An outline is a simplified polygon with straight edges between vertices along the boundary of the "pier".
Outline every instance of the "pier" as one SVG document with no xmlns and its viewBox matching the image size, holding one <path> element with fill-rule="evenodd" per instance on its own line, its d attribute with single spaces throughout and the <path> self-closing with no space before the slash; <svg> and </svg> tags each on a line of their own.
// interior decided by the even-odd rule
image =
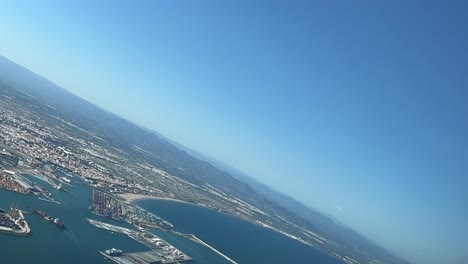
<svg viewBox="0 0 468 264">
<path fill-rule="evenodd" d="M 120 253 L 111 254 L 110 251 L 101 252 L 102 255 L 116 263 L 128 264 L 135 263 L 156 263 L 167 264 L 187 262 L 191 261 L 191 258 L 161 238 L 150 232 L 144 230 L 138 231 L 90 219 L 86 219 L 87 222 L 99 228 L 117 233 L 124 234 L 152 250 L 146 252 L 126 253 Z"/>
<path fill-rule="evenodd" d="M 10 212 L 8 213 L 1 209 L 0 210 L 0 233 L 6 233 L 11 235 L 20 236 L 31 236 L 31 229 L 24 216 L 23 212 L 20 210 L 15 208 L 11 208 Z"/>
<path fill-rule="evenodd" d="M 182 235 L 185 237 L 208 248 L 210 249 L 224 258 L 228 261 L 234 264 L 237 264 L 237 262 L 236 262 L 219 251 L 203 241 L 194 235 L 192 234 L 185 234 L 187 235 Z"/>
</svg>

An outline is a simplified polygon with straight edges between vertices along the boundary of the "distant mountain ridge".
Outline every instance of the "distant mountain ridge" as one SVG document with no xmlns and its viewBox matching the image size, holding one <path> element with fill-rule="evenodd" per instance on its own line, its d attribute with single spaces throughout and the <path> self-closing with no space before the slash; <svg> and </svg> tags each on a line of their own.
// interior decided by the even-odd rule
<svg viewBox="0 0 468 264">
<path fill-rule="evenodd" d="M 202 185 L 208 183 L 213 185 L 227 193 L 243 198 L 255 205 L 265 204 L 275 213 L 287 214 L 313 231 L 323 233 L 328 237 L 345 245 L 343 249 L 354 253 L 356 247 L 364 250 L 375 258 L 390 260 L 386 263 L 392 264 L 409 263 L 399 257 L 396 257 L 366 238 L 303 204 L 253 179 L 247 175 L 231 167 L 201 153 L 185 147 L 163 136 L 157 132 L 139 126 L 74 95 L 61 87 L 11 61 L 4 57 L 0 56 L 0 81 L 6 81 L 12 85 L 18 85 L 28 93 L 51 106 L 61 109 L 73 123 L 77 123 L 85 129 L 105 138 L 112 146 L 125 148 L 137 146 L 156 154 L 157 165 L 169 172 L 193 183 Z M 302 219 L 296 218 L 296 215 Z"/>
<path fill-rule="evenodd" d="M 332 224 L 339 226 L 352 232 L 359 233 L 352 228 L 334 217 L 311 207 L 289 196 L 274 188 L 263 183 L 241 171 L 240 171 L 225 163 L 198 151 L 192 149 L 172 140 L 167 138 L 155 131 L 153 132 L 169 141 L 177 147 L 183 150 L 192 156 L 204 161 L 208 162 L 219 169 L 224 171 L 236 178 L 246 183 L 256 191 L 273 201 L 302 217 L 307 220 L 314 223 L 319 228 L 324 228 L 325 225 Z M 376 244 L 378 242 L 371 241 Z M 321 225 L 317 223 L 323 223 Z"/>
<path fill-rule="evenodd" d="M 291 197 L 272 187 L 267 185 L 239 170 L 227 164 L 201 152 L 194 150 L 167 137 L 154 130 L 143 128 L 148 130 L 171 143 L 176 147 L 184 151 L 188 154 L 200 160 L 206 161 L 215 167 L 227 173 L 245 183 L 262 195 L 274 202 L 275 202 L 303 218 L 313 223 L 320 229 L 330 229 L 329 225 L 336 225 L 350 233 L 362 236 L 351 227 L 332 216 L 311 207 Z M 384 247 L 364 236 L 363 237 L 380 247 Z M 397 255 L 396 253 L 392 252 L 392 254 Z M 462 264 L 468 264 L 468 260 L 467 262 Z M 459 264 L 463 263 L 455 263 Z"/>
</svg>

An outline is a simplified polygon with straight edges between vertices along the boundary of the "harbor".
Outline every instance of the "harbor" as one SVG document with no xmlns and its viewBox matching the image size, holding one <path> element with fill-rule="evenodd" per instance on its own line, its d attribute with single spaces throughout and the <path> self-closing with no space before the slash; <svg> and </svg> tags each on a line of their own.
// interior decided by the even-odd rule
<svg viewBox="0 0 468 264">
<path fill-rule="evenodd" d="M 91 195 L 91 206 L 87 209 L 95 215 L 132 225 L 133 229 L 126 228 L 97 221 L 86 217 L 86 222 L 102 229 L 113 233 L 122 234 L 149 250 L 145 251 L 126 248 L 126 252 L 115 249 L 104 250 L 105 246 L 97 251 L 107 259 L 117 263 L 136 263 L 140 264 L 155 263 L 167 264 L 188 262 L 192 261 L 192 258 L 160 237 L 149 231 L 153 228 L 180 236 L 204 246 L 231 263 L 237 263 L 192 235 L 183 234 L 174 230 L 171 223 L 120 197 L 102 190 L 94 189 L 90 190 L 85 192 Z M 20 171 L 3 170 L 0 181 L 3 181 L 3 188 L 16 193 L 28 200 L 33 199 L 51 204 L 60 205 L 61 201 L 51 196 L 58 196 L 62 198 L 68 197 L 70 193 L 63 190 L 62 184 L 75 188 L 64 181 L 57 182 L 50 177 L 43 175 L 24 174 L 24 169 Z M 31 229 L 24 217 L 23 211 L 14 208 L 8 213 L 1 210 L 0 232 L 18 236 L 31 236 Z M 42 218 L 59 229 L 65 229 L 65 225 L 57 218 L 46 213 L 42 208 L 49 208 L 42 205 L 28 211 Z M 58 209 L 49 209 L 56 213 Z M 87 182 L 80 186 L 88 186 Z M 64 233 L 72 233 L 69 231 Z"/>
<path fill-rule="evenodd" d="M 31 236 L 31 229 L 29 225 L 24 216 L 23 212 L 17 208 L 11 207 L 10 212 L 6 212 L 6 211 L 0 208 L 0 232 L 12 235 L 19 236 Z"/>
<path fill-rule="evenodd" d="M 23 238 L 0 233 L 0 242 L 3 246 L 2 253 L 2 263 L 67 263 L 74 264 L 89 263 L 102 264 L 117 263 L 103 255 L 107 249 L 121 249 L 126 256 L 127 263 L 143 263 L 139 257 L 154 256 L 150 254 L 151 249 L 128 235 L 133 228 L 128 222 L 120 222 L 94 215 L 89 208 L 93 191 L 79 179 L 75 178 L 76 185 L 68 188 L 68 192 L 63 192 L 56 189 L 42 180 L 37 179 L 38 184 L 42 185 L 44 190 L 51 193 L 62 206 L 40 200 L 32 195 L 24 195 L 14 192 L 0 191 L 0 208 L 9 209 L 12 203 L 18 204 L 33 232 L 31 236 Z M 175 248 L 184 253 L 191 258 L 193 263 L 205 264 L 212 263 L 227 264 L 231 263 L 210 249 L 184 236 L 161 229 L 151 229 L 157 236 Z M 36 207 L 52 217 L 59 217 L 69 231 L 64 232 L 56 226 L 33 212 Z M 115 224 L 108 227 L 122 226 L 122 230 L 112 230 L 97 228 L 85 221 L 86 218 L 98 220 L 103 224 Z M 148 218 L 152 217 L 158 220 L 157 216 L 150 214 L 159 212 L 152 210 L 145 211 L 144 216 Z M 56 245 L 58 254 L 41 254 L 51 249 L 51 245 Z M 16 248 L 22 248 L 26 254 L 17 254 Z M 36 181 L 34 177 L 28 176 L 32 181 Z M 135 254 L 135 253 L 147 252 L 147 254 Z M 138 226 L 134 231 L 139 231 Z"/>
<path fill-rule="evenodd" d="M 191 261 L 191 258 L 164 240 L 154 234 L 143 229 L 135 230 L 130 229 L 106 223 L 91 219 L 86 219 L 87 222 L 95 227 L 109 231 L 126 235 L 150 249 L 149 251 L 130 253 L 124 253 L 120 250 L 108 250 L 100 252 L 102 255 L 116 263 L 122 264 L 139 263 L 143 264 L 156 263 L 167 264 L 187 262 Z"/>
<path fill-rule="evenodd" d="M 58 190 L 63 190 L 61 183 L 57 184 L 50 178 L 46 176 L 38 176 L 30 174 L 25 174 L 28 170 L 15 171 L 11 170 L 4 170 L 0 172 L 0 189 L 3 189 L 25 195 L 34 195 L 38 197 L 38 199 L 56 204 L 60 204 L 60 202 L 53 198 L 50 192 L 36 182 L 28 178 L 27 176 L 31 176 L 35 178 L 39 179 L 49 184 Z"/>
</svg>

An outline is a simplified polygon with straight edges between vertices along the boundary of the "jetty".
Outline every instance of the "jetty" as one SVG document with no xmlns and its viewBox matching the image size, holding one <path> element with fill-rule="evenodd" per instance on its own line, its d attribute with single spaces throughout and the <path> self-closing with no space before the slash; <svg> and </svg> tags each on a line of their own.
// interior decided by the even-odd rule
<svg viewBox="0 0 468 264">
<path fill-rule="evenodd" d="M 31 229 L 24 216 L 23 212 L 21 210 L 12 207 L 9 213 L 4 210 L 0 208 L 0 232 L 12 235 L 19 236 L 31 236 Z"/>
</svg>

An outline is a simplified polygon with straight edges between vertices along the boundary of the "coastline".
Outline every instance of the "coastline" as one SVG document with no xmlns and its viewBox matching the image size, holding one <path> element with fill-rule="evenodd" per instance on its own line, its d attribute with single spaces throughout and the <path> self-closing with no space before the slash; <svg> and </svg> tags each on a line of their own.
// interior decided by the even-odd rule
<svg viewBox="0 0 468 264">
<path fill-rule="evenodd" d="M 121 194 L 117 194 L 120 198 L 129 203 L 131 203 L 140 208 L 144 210 L 146 209 L 140 207 L 137 203 L 138 201 L 149 200 L 163 200 L 176 202 L 195 206 L 211 210 L 218 213 L 226 215 L 230 217 L 238 219 L 269 230 L 280 234 L 288 238 L 310 247 L 316 249 L 313 245 L 297 237 L 291 235 L 286 232 L 280 230 L 260 222 L 247 220 L 241 217 L 224 212 L 217 211 L 212 208 L 207 207 L 199 204 L 192 203 L 185 201 L 177 199 L 166 197 L 157 197 L 148 195 L 140 194 L 126 193 Z M 214 252 L 219 253 L 214 250 L 207 244 Z M 199 243 L 203 245 L 206 243 L 204 242 L 201 243 L 197 241 Z M 198 238 L 195 240 L 199 240 Z M 220 254 L 224 257 L 224 255 Z M 231 259 L 228 261 L 232 261 Z"/>
<path fill-rule="evenodd" d="M 171 201 L 188 204 L 193 205 L 197 205 L 186 201 L 181 200 L 167 197 L 157 197 L 148 195 L 140 194 L 126 193 L 122 193 L 124 194 L 118 194 L 119 197 L 126 201 L 130 203 L 135 203 L 139 201 L 146 200 L 164 200 Z"/>
</svg>

